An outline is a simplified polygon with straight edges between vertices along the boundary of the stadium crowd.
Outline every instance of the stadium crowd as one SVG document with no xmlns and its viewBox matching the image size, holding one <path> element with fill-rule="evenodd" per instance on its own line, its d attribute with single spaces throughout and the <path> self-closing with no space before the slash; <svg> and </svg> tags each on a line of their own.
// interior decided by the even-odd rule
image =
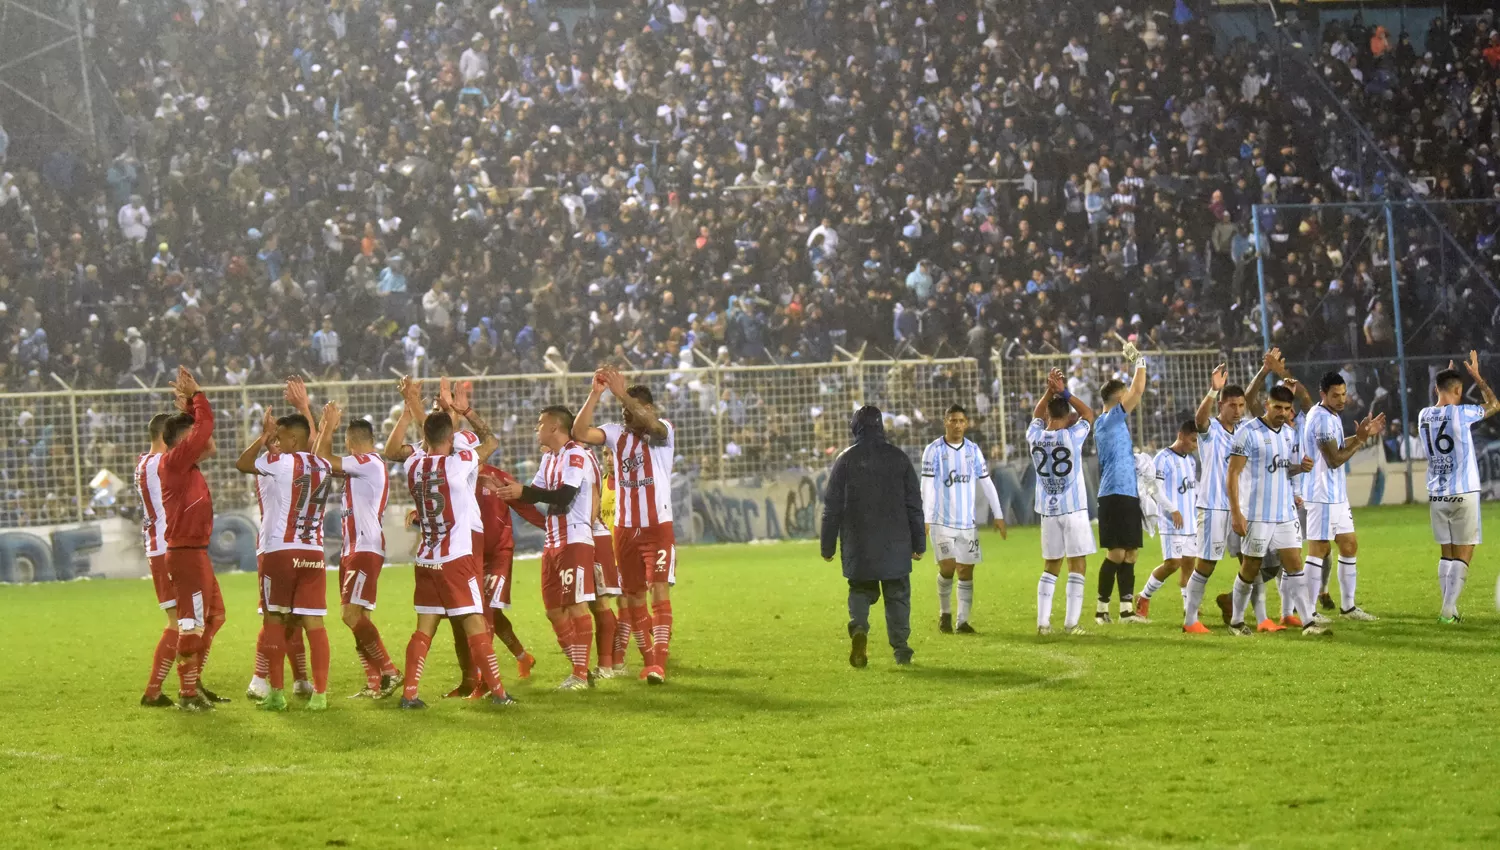
<svg viewBox="0 0 1500 850">
<path fill-rule="evenodd" d="M 10 389 L 42 389 L 52 372 L 79 388 L 158 384 L 177 362 L 194 364 L 206 385 L 272 381 L 294 371 L 321 377 L 535 372 L 555 363 L 586 371 L 608 358 L 640 367 L 699 361 L 750 363 L 828 360 L 837 347 L 931 354 L 1066 351 L 1136 335 L 1144 346 L 1214 347 L 1257 340 L 1264 320 L 1289 358 L 1339 359 L 1390 352 L 1394 330 L 1383 222 L 1355 214 L 1283 214 L 1263 222 L 1270 303 L 1257 303 L 1250 204 L 1375 199 L 1388 190 L 1383 171 L 1361 181 L 1337 123 L 1285 84 L 1269 42 L 1227 44 L 1186 8 L 1136 2 L 1108 9 L 1078 0 L 989 4 L 640 0 L 567 25 L 524 3 L 175 2 L 100 4 L 91 48 L 127 126 L 116 156 L 100 163 L 61 146 L 39 162 L 10 161 L 0 184 L 0 382 Z M 1480 25 L 1438 23 L 1420 56 L 1407 37 L 1330 26 L 1314 64 L 1389 144 L 1389 154 L 1445 198 L 1496 198 L 1500 37 Z M 1431 351 L 1485 347 L 1492 305 L 1477 274 L 1443 276 L 1453 248 L 1415 224 L 1398 259 L 1413 322 L 1436 314 L 1419 341 Z M 1456 240 L 1495 274 L 1495 205 L 1455 218 Z"/>
</svg>

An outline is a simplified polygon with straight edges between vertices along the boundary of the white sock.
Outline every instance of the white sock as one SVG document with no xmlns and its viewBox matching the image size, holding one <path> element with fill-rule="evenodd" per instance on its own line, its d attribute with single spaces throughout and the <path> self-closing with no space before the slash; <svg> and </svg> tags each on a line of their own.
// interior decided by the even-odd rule
<svg viewBox="0 0 1500 850">
<path fill-rule="evenodd" d="M 1232 607 L 1231 618 L 1232 624 L 1244 624 L 1244 615 L 1253 591 L 1253 586 L 1243 580 L 1240 576 L 1236 574 L 1232 589 Z"/>
<path fill-rule="evenodd" d="M 1294 615 L 1296 607 L 1295 602 L 1291 595 L 1291 591 L 1287 584 L 1284 570 L 1277 574 L 1276 581 L 1281 604 L 1281 617 L 1284 619 Z"/>
<path fill-rule="evenodd" d="M 1342 557 L 1338 558 L 1338 579 L 1342 611 L 1354 610 L 1356 603 L 1357 566 L 1355 557 Z"/>
<path fill-rule="evenodd" d="M 1189 585 L 1185 584 L 1179 587 L 1179 592 L 1183 603 L 1184 611 L 1187 608 L 1189 596 Z"/>
<path fill-rule="evenodd" d="M 1206 589 L 1209 577 L 1194 571 L 1187 585 L 1184 608 L 1185 612 L 1184 625 L 1191 625 L 1199 621 L 1199 612 Z"/>
<path fill-rule="evenodd" d="M 1051 610 L 1057 577 L 1044 571 L 1039 580 L 1037 590 L 1037 623 L 1038 627 L 1050 626 Z"/>
<path fill-rule="evenodd" d="M 1151 599 L 1156 592 L 1163 586 L 1164 582 L 1156 578 L 1153 572 L 1149 577 L 1144 589 L 1140 592 L 1140 597 L 1144 599 Z"/>
<path fill-rule="evenodd" d="M 1267 618 L 1265 583 L 1263 577 L 1257 575 L 1252 587 L 1251 600 L 1257 623 L 1264 622 Z"/>
<path fill-rule="evenodd" d="M 253 676 L 248 689 L 260 693 L 266 693 L 269 689 L 269 679 L 256 675 Z"/>
<path fill-rule="evenodd" d="M 961 624 L 968 622 L 972 606 L 973 594 L 973 581 L 957 580 L 957 596 L 958 600 L 957 607 L 956 622 Z"/>
<path fill-rule="evenodd" d="M 1321 591 L 1327 567 L 1325 560 L 1320 558 L 1309 557 L 1304 560 L 1304 592 L 1310 603 L 1306 603 L 1306 609 L 1309 614 L 1317 610 L 1318 597 Z"/>
<path fill-rule="evenodd" d="M 1085 592 L 1085 576 L 1080 573 L 1069 573 L 1065 589 L 1065 628 L 1072 628 L 1078 625 L 1082 610 Z"/>
<path fill-rule="evenodd" d="M 1447 611 L 1446 607 L 1448 594 L 1448 587 L 1451 570 L 1451 559 L 1440 558 L 1438 562 L 1438 578 L 1440 593 L 1440 616 L 1447 616 Z"/>
<path fill-rule="evenodd" d="M 940 614 L 946 615 L 951 614 L 952 602 L 951 598 L 954 579 L 950 577 L 946 578 L 939 573 L 937 580 L 937 587 L 939 600 Z"/>
<path fill-rule="evenodd" d="M 1465 585 L 1468 571 L 1468 564 L 1458 559 L 1451 559 L 1449 562 L 1450 566 L 1449 579 L 1444 602 L 1444 616 L 1455 617 L 1459 615 L 1457 603 Z"/>
<path fill-rule="evenodd" d="M 1305 584 L 1306 574 L 1302 572 L 1292 573 L 1283 570 L 1282 583 L 1284 617 L 1289 609 L 1294 615 L 1306 605 L 1305 598 Z M 1304 625 L 1311 624 L 1310 615 L 1299 615 Z"/>
</svg>

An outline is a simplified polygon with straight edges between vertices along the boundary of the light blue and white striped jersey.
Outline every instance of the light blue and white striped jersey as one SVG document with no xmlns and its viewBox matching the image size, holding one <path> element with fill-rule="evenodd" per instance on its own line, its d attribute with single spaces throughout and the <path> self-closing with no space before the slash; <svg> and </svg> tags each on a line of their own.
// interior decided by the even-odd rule
<svg viewBox="0 0 1500 850">
<path fill-rule="evenodd" d="M 1476 455 L 1471 432 L 1472 426 L 1485 418 L 1484 407 L 1476 405 L 1444 405 L 1426 407 L 1418 414 L 1419 432 L 1428 456 L 1427 484 L 1429 496 L 1455 496 L 1478 491 L 1480 486 Z"/>
<path fill-rule="evenodd" d="M 1209 420 L 1208 429 L 1200 433 L 1198 442 L 1199 476 L 1197 485 L 1199 506 L 1209 510 L 1230 511 L 1227 486 L 1227 474 L 1230 450 L 1235 436 L 1243 425 L 1243 420 L 1234 430 L 1226 429 L 1216 416 Z"/>
<path fill-rule="evenodd" d="M 1034 504 L 1035 511 L 1042 516 L 1059 516 L 1087 509 L 1086 487 L 1082 476 L 1081 449 L 1091 430 L 1088 422 L 1081 420 L 1069 428 L 1054 431 L 1046 429 L 1046 421 L 1035 418 L 1026 431 L 1037 479 Z"/>
<path fill-rule="evenodd" d="M 972 441 L 965 438 L 959 447 L 949 444 L 943 436 L 926 446 L 922 458 L 921 476 L 932 479 L 930 491 L 933 497 L 931 503 L 923 506 L 927 523 L 955 529 L 970 529 L 976 526 L 976 494 L 980 480 L 989 476 L 989 470 L 981 449 Z"/>
<path fill-rule="evenodd" d="M 1138 496 L 1131 436 L 1128 425 L 1129 415 L 1120 403 L 1099 415 L 1094 424 L 1094 436 L 1100 467 L 1099 496 L 1113 495 Z"/>
<path fill-rule="evenodd" d="M 1275 523 L 1293 521 L 1296 516 L 1290 469 L 1302 463 L 1297 432 L 1293 423 L 1285 423 L 1278 429 L 1274 429 L 1258 418 L 1241 425 L 1236 431 L 1231 454 L 1247 458 L 1244 484 L 1248 484 L 1248 503 L 1243 507 L 1248 521 Z"/>
<path fill-rule="evenodd" d="M 1298 477 L 1303 486 L 1302 491 L 1304 501 L 1325 504 L 1340 504 L 1348 501 L 1346 467 L 1330 468 L 1320 447 L 1326 442 L 1334 442 L 1336 450 L 1343 448 L 1345 443 L 1344 427 L 1340 415 L 1318 402 L 1306 415 L 1301 436 L 1301 443 L 1304 453 L 1314 458 L 1314 466 L 1311 472 Z"/>
<path fill-rule="evenodd" d="M 1162 510 L 1157 521 L 1160 533 L 1166 535 L 1191 535 L 1196 533 L 1197 486 L 1198 472 L 1194 455 L 1181 455 L 1169 447 L 1159 451 L 1154 458 L 1157 481 L 1157 498 Z M 1184 524 L 1180 529 L 1174 523 L 1170 514 L 1175 511 L 1181 514 Z"/>
</svg>

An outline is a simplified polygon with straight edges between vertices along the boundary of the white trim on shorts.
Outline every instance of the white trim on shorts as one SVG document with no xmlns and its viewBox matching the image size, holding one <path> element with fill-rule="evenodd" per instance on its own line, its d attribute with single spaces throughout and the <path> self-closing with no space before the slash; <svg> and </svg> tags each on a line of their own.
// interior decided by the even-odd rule
<svg viewBox="0 0 1500 850">
<path fill-rule="evenodd" d="M 350 604 L 354 604 L 369 610 L 375 610 L 376 604 L 373 602 L 365 600 L 362 596 L 362 591 L 367 577 L 362 570 L 352 570 L 354 577 L 350 595 Z"/>
<path fill-rule="evenodd" d="M 170 599 L 159 603 L 159 608 L 162 610 L 169 610 L 174 608 L 178 605 L 176 599 Z"/>
<path fill-rule="evenodd" d="M 496 582 L 494 590 L 491 594 L 487 604 L 489 608 L 501 610 L 507 610 L 511 607 L 510 603 L 500 601 L 502 597 L 507 581 L 507 576 L 498 573 L 494 575 Z"/>
</svg>

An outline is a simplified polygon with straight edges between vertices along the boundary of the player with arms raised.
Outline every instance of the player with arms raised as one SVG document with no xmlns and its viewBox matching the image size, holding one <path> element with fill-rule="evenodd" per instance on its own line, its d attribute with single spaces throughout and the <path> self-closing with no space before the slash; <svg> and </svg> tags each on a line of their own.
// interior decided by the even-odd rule
<svg viewBox="0 0 1500 850">
<path fill-rule="evenodd" d="M 1303 427 L 1302 446 L 1314 459 L 1312 470 L 1303 480 L 1308 550 L 1306 561 L 1310 575 L 1321 578 L 1333 545 L 1338 547 L 1338 580 L 1341 598 L 1340 613 L 1348 619 L 1366 621 L 1378 619 L 1357 607 L 1355 595 L 1357 575 L 1356 558 L 1358 546 L 1347 491 L 1347 462 L 1373 438 L 1378 439 L 1385 431 L 1385 416 L 1369 417 L 1358 423 L 1353 439 L 1346 441 L 1341 415 L 1348 402 L 1347 384 L 1339 372 L 1327 372 L 1320 381 L 1320 401 L 1308 411 Z M 1308 580 L 1307 595 L 1315 597 L 1322 586 L 1321 581 Z M 1308 605 L 1310 611 L 1316 601 L 1310 599 Z"/>
<path fill-rule="evenodd" d="M 623 376 L 612 367 L 597 371 L 591 390 L 572 427 L 572 438 L 588 445 L 607 445 L 611 452 L 617 489 L 614 534 L 615 553 L 630 614 L 630 622 L 645 661 L 642 677 L 652 684 L 664 684 L 673 620 L 669 589 L 675 582 L 676 555 L 670 482 L 675 452 L 675 430 L 670 423 L 657 417 L 651 390 L 643 385 L 626 386 Z M 623 424 L 592 425 L 595 409 L 605 389 L 621 402 Z"/>
<path fill-rule="evenodd" d="M 981 552 L 977 530 L 975 489 L 982 490 L 990 508 L 994 528 L 1005 538 L 1007 531 L 998 495 L 981 449 L 964 435 L 968 428 L 967 410 L 956 404 L 949 407 L 944 417 L 944 435 L 928 445 L 923 453 L 921 475 L 922 498 L 927 530 L 937 554 L 939 573 L 937 581 L 940 612 L 939 631 L 945 633 L 976 634 L 969 621 L 973 595 L 973 569 L 980 562 Z M 958 582 L 958 606 L 956 627 L 951 609 L 954 576 Z"/>
<path fill-rule="evenodd" d="M 1452 362 L 1436 376 L 1437 404 L 1421 410 L 1418 417 L 1419 433 L 1428 455 L 1427 483 L 1432 533 L 1440 548 L 1438 571 L 1442 603 L 1439 620 L 1447 625 L 1462 621 L 1456 604 L 1465 584 L 1475 548 L 1483 539 L 1479 500 L 1480 481 L 1471 429 L 1474 424 L 1500 412 L 1500 401 L 1480 373 L 1477 353 L 1471 351 L 1464 365 L 1482 396 L 1484 405 L 1463 404 L 1463 384 L 1461 375 Z"/>
<path fill-rule="evenodd" d="M 1199 439 L 1196 420 L 1186 420 L 1180 426 L 1174 443 L 1156 454 L 1152 462 L 1156 471 L 1157 495 L 1161 509 L 1157 517 L 1164 562 L 1152 572 L 1135 606 L 1136 616 L 1145 620 L 1149 618 L 1151 599 L 1170 576 L 1179 571 L 1186 573 L 1193 569 L 1197 544 L 1195 528 L 1198 505 L 1197 493 L 1198 471 L 1195 458 Z"/>
<path fill-rule="evenodd" d="M 1065 559 L 1069 572 L 1065 592 L 1065 633 L 1078 636 L 1085 632 L 1079 625 L 1085 591 L 1086 558 L 1096 551 L 1087 511 L 1086 490 L 1081 471 L 1081 448 L 1089 436 L 1095 415 L 1087 405 L 1067 391 L 1063 373 L 1055 368 L 1047 378 L 1046 389 L 1033 410 L 1033 419 L 1026 433 L 1036 474 L 1034 510 L 1041 516 L 1041 540 L 1044 568 L 1037 589 L 1037 622 L 1039 635 L 1051 635 L 1051 611 L 1057 578 Z"/>
<path fill-rule="evenodd" d="M 134 477 L 134 484 L 142 505 L 142 532 L 144 547 L 159 608 L 165 612 L 167 622 L 155 650 L 148 684 L 139 704 L 145 707 L 173 707 L 176 703 L 160 691 L 177 654 L 178 639 L 175 594 L 166 564 L 166 519 L 161 487 L 160 460 L 166 449 L 163 437 L 169 414 L 155 414 L 149 424 L 150 449 L 139 456 Z"/>
</svg>

